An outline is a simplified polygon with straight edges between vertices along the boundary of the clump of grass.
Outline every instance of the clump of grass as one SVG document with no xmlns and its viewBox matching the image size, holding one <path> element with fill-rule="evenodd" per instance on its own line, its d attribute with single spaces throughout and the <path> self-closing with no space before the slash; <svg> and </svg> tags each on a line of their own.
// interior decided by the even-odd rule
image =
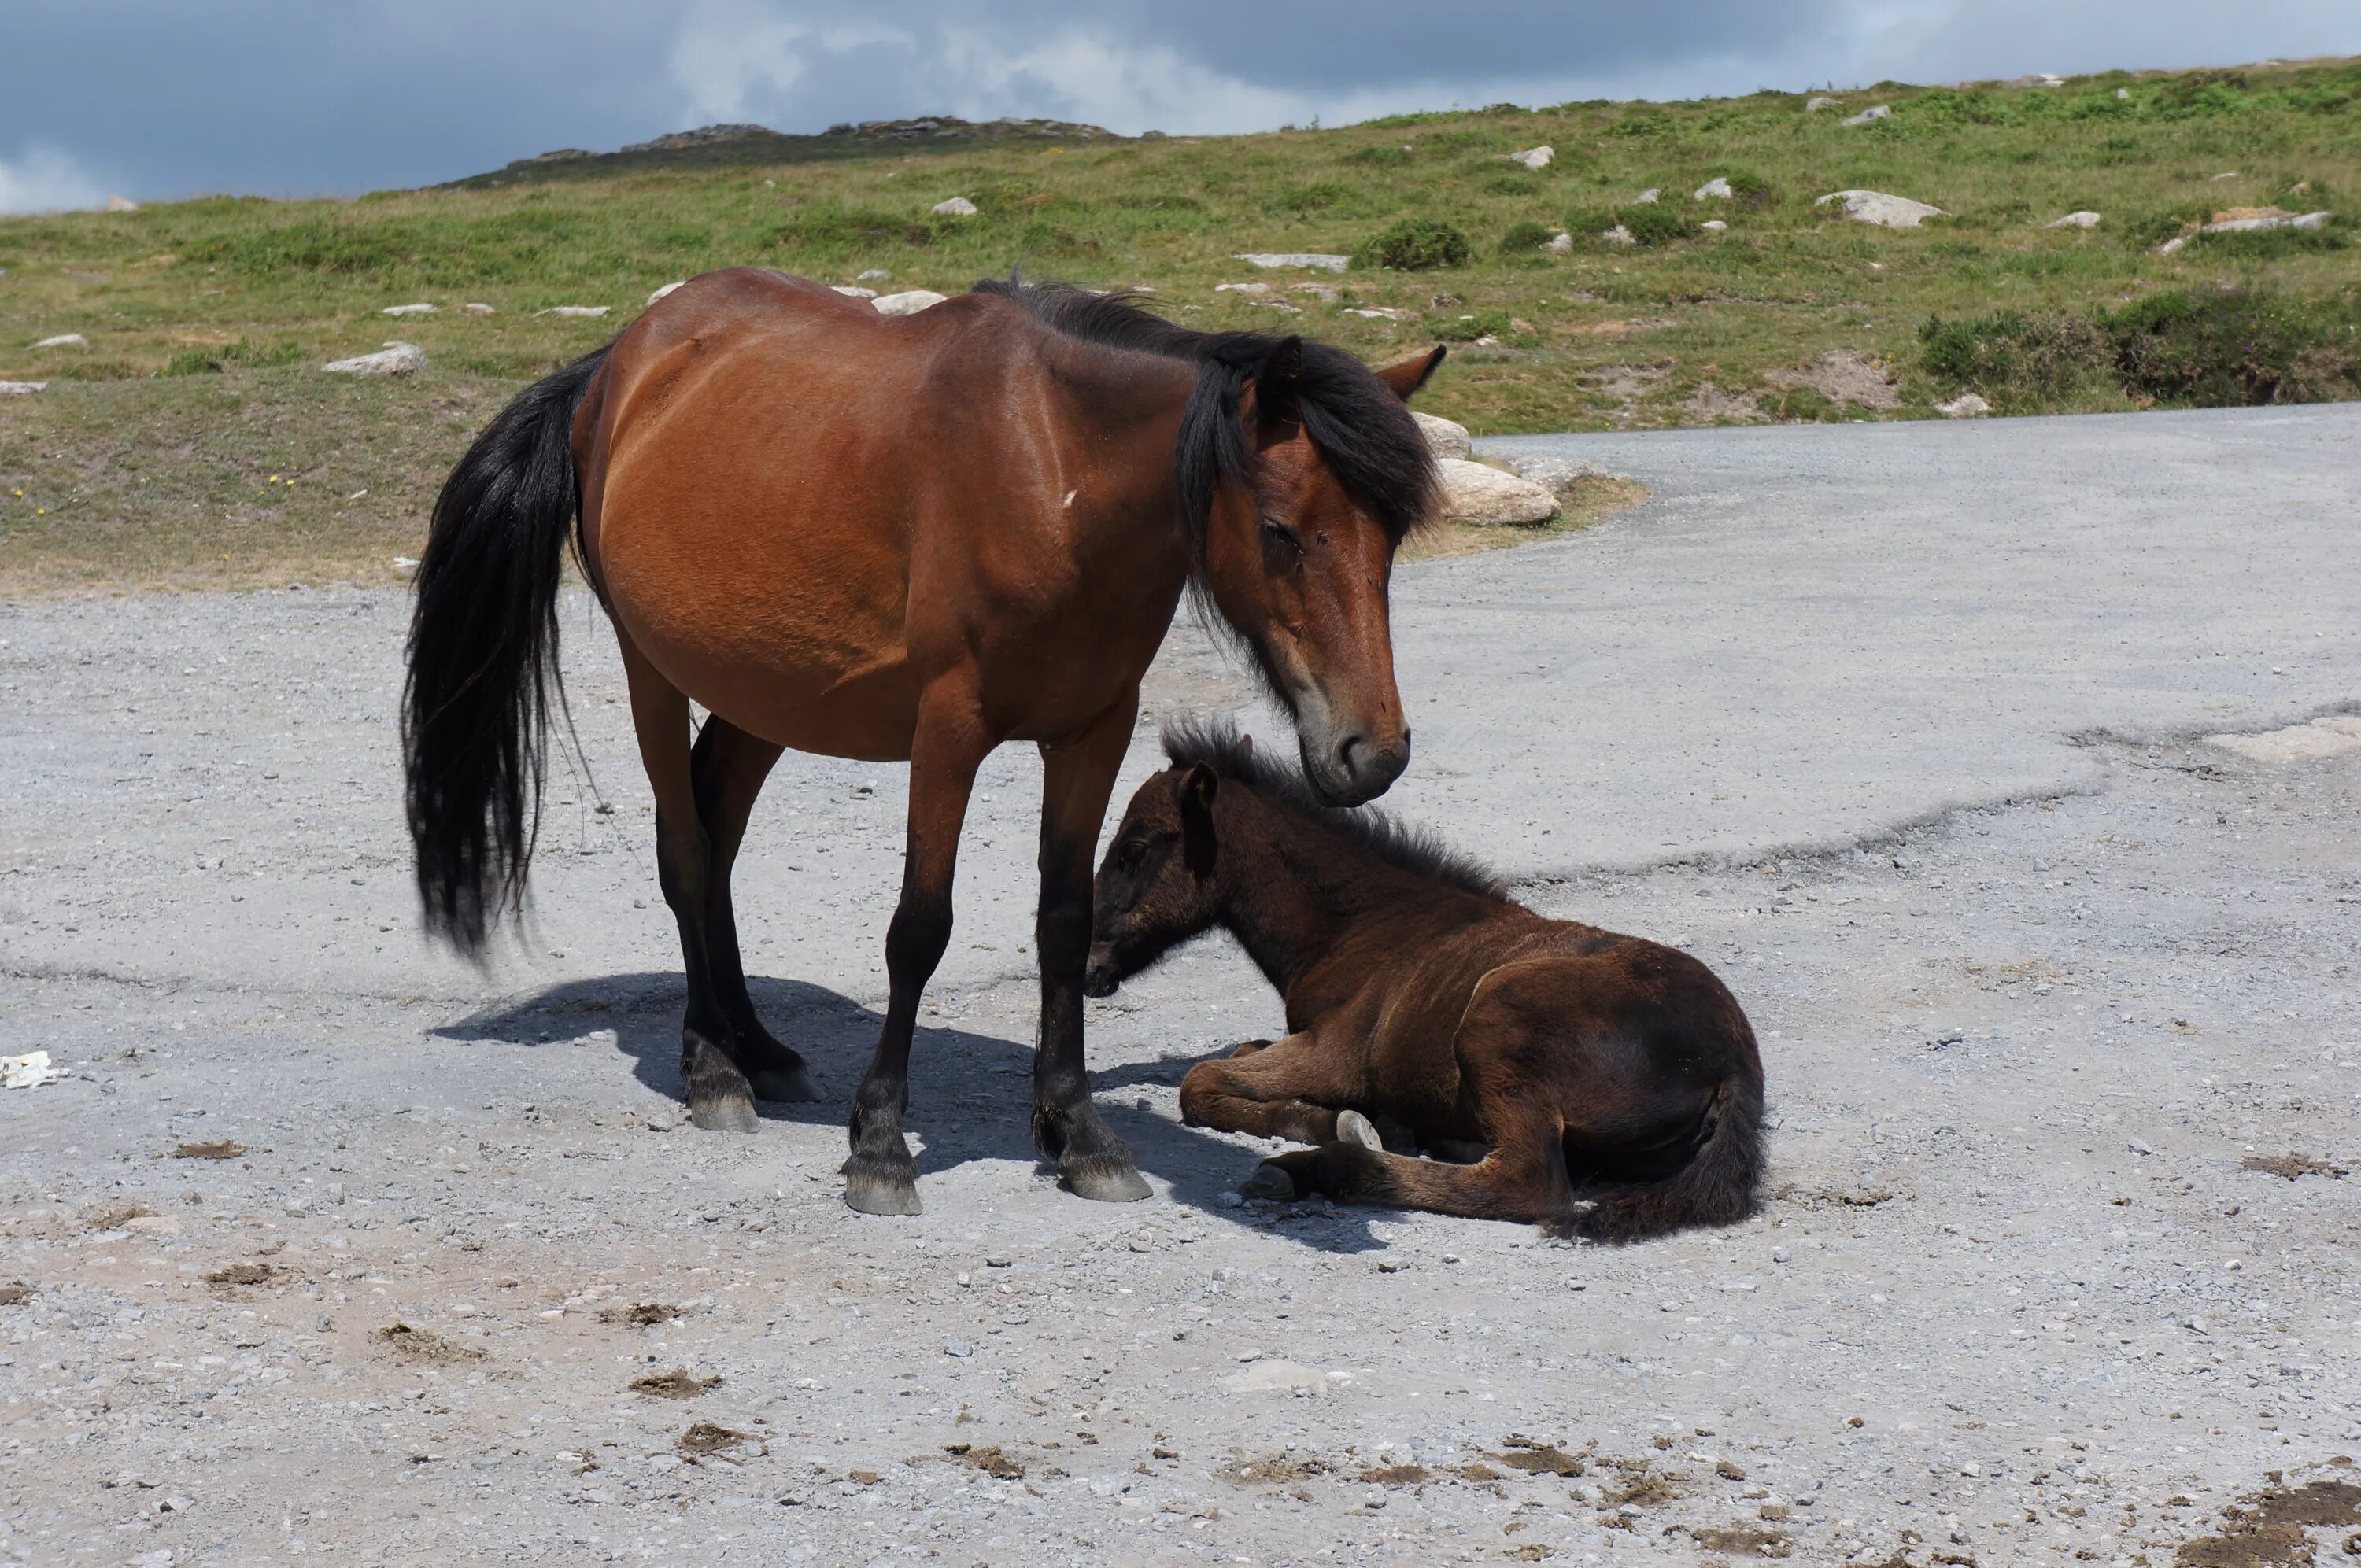
<svg viewBox="0 0 2361 1568">
<path fill-rule="evenodd" d="M 1660 202 L 1635 204 L 1620 209 L 1616 216 L 1641 247 L 1658 247 L 1689 236 L 1694 231 L 1694 226 L 1686 214 L 1671 203 Z"/>
<path fill-rule="evenodd" d="M 296 364 L 307 357 L 302 348 L 294 344 L 258 345 L 245 338 L 229 345 L 190 348 L 172 355 L 160 372 L 164 377 L 222 373 L 234 368 L 267 368 Z"/>
<path fill-rule="evenodd" d="M 1466 235 L 1455 225 L 1436 218 L 1411 218 L 1401 220 L 1365 240 L 1353 253 L 1354 265 L 1364 269 L 1417 271 L 1467 265 L 1473 251 Z"/>
<path fill-rule="evenodd" d="M 1428 334 L 1446 342 L 1473 342 L 1485 336 L 1504 337 L 1512 334 L 1516 330 L 1510 314 L 1506 310 L 1492 309 L 1475 312 L 1461 317 L 1447 318 L 1429 323 Z"/>
<path fill-rule="evenodd" d="M 2022 411 L 2071 397 L 2106 377 L 2111 352 L 2107 341 L 2091 317 L 2073 312 L 2011 310 L 1965 321 L 1930 317 L 1920 328 L 1921 364 L 1930 377 L 1952 391 L 1977 391 L 2002 412 Z"/>
<path fill-rule="evenodd" d="M 1555 233 L 1547 225 L 1529 220 L 1521 220 L 1511 225 L 1499 241 L 1498 251 L 1501 256 L 1522 256 L 1546 245 Z"/>
</svg>

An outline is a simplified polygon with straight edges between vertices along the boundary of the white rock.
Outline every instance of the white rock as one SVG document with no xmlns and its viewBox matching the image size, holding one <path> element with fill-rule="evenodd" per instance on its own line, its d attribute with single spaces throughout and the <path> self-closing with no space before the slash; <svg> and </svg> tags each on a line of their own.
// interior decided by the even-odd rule
<svg viewBox="0 0 2361 1568">
<path fill-rule="evenodd" d="M 462 313 L 481 315 L 489 315 L 498 313 L 495 308 L 488 303 L 477 302 L 463 303 L 459 308 Z"/>
<path fill-rule="evenodd" d="M 326 372 L 363 375 L 409 375 L 423 367 L 426 362 L 424 351 L 414 345 L 395 341 L 387 343 L 379 352 L 329 363 L 323 367 Z"/>
<path fill-rule="evenodd" d="M 2240 171 L 2234 170 L 2221 172 L 2209 178 L 2213 181 L 2218 181 L 2236 179 L 2241 177 Z"/>
<path fill-rule="evenodd" d="M 1329 253 L 1240 253 L 1232 258 L 1263 269 L 1307 269 L 1335 272 L 1345 271 L 1349 264 L 1349 256 Z"/>
<path fill-rule="evenodd" d="M 1554 493 L 1539 484 L 1472 461 L 1446 458 L 1436 461 L 1443 494 L 1443 513 L 1446 520 L 1481 527 L 1539 523 L 1556 514 L 1559 505 Z"/>
<path fill-rule="evenodd" d="M 653 305 L 685 285 L 686 280 L 668 283 L 654 290 L 647 298 L 643 308 Z"/>
<path fill-rule="evenodd" d="M 45 389 L 49 383 L 45 381 L 26 381 L 0 380 L 0 396 L 29 396 Z"/>
<path fill-rule="evenodd" d="M 961 217 L 976 215 L 979 210 L 975 204 L 967 198 L 955 196 L 935 204 L 929 211 L 934 215 L 954 216 Z"/>
<path fill-rule="evenodd" d="M 1862 190 L 1847 190 L 1825 195 L 1815 202 L 1816 207 L 1841 201 L 1850 219 L 1894 228 L 1916 228 L 1925 218 L 1949 215 L 1938 207 L 1883 192 Z"/>
<path fill-rule="evenodd" d="M 2127 89 L 2118 87 L 2115 91 L 2115 98 L 2120 101 L 2129 101 L 2132 96 Z"/>
<path fill-rule="evenodd" d="M 35 349 L 60 347 L 88 347 L 86 336 L 76 332 L 52 336 L 39 341 L 32 345 Z"/>
<path fill-rule="evenodd" d="M 1969 391 L 1949 401 L 1935 405 L 1938 411 L 1949 418 L 1968 418 L 1987 415 L 1991 411 L 1989 403 L 1978 395 Z"/>
<path fill-rule="evenodd" d="M 1214 292 L 1227 291 L 1251 295 L 1269 292 L 1270 285 L 1263 282 L 1222 283 L 1215 286 Z"/>
<path fill-rule="evenodd" d="M 2097 212 L 2079 209 L 2046 225 L 2045 228 L 2053 229 L 2066 227 L 2087 229 L 2097 226 L 2102 222 L 2102 215 Z"/>
<path fill-rule="evenodd" d="M 832 291 L 845 296 L 867 300 L 876 299 L 876 291 L 865 287 L 843 285 L 832 285 Z"/>
<path fill-rule="evenodd" d="M 1546 145 L 1541 145 L 1528 149 L 1506 155 L 1506 160 L 1518 164 L 1531 170 L 1538 170 L 1549 165 L 1554 159 L 1554 148 Z"/>
<path fill-rule="evenodd" d="M 431 303 L 418 302 L 382 308 L 379 313 L 390 316 L 407 316 L 437 313 L 437 307 Z"/>
<path fill-rule="evenodd" d="M 1608 243 L 1620 247 L 1631 247 L 1636 245 L 1636 238 L 1626 226 L 1619 223 L 1609 230 L 1603 231 L 1599 237 Z"/>
<path fill-rule="evenodd" d="M 1644 190 L 1634 198 L 1634 204 L 1653 204 L 1659 201 L 1661 192 L 1659 188 L 1651 187 Z"/>
<path fill-rule="evenodd" d="M 947 296 L 930 291 L 916 290 L 877 297 L 872 302 L 881 314 L 897 316 L 915 314 L 944 302 Z"/>
<path fill-rule="evenodd" d="M 1693 193 L 1693 200 L 1705 200 L 1709 198 L 1730 199 L 1734 193 L 1726 177 L 1716 177 L 1698 188 Z"/>
<path fill-rule="evenodd" d="M 1424 436 L 1431 454 L 1437 459 L 1468 459 L 1470 453 L 1470 434 L 1464 426 L 1442 417 L 1412 410 L 1412 418 Z"/>
<path fill-rule="evenodd" d="M 1699 226 L 1701 230 L 1708 232 L 1719 233 L 1726 231 L 1729 226 L 1726 221 L 1716 219 L 1704 221 Z"/>
<path fill-rule="evenodd" d="M 2332 217 L 2330 211 L 2323 210 L 2303 214 L 2288 220 L 2287 226 L 2303 230 L 2316 230 L 2325 228 Z"/>
<path fill-rule="evenodd" d="M 110 194 L 105 203 L 105 211 L 112 213 L 128 213 L 139 210 L 139 203 L 117 194 Z"/>
<path fill-rule="evenodd" d="M 1562 231 L 1554 235 L 1542 247 L 1552 254 L 1562 256 L 1571 254 L 1573 247 L 1573 240 L 1569 232 Z"/>
<path fill-rule="evenodd" d="M 1891 106 L 1883 104 L 1876 104 L 1858 114 L 1842 119 L 1839 124 L 1845 126 L 1858 126 L 1890 118 L 1892 113 Z"/>
<path fill-rule="evenodd" d="M 1824 95 L 1816 95 L 1807 100 L 1804 107 L 1806 113 L 1816 113 L 1826 108 L 1841 106 L 1842 100 L 1835 97 Z"/>
<path fill-rule="evenodd" d="M 1582 479 L 1594 477 L 1615 478 L 1627 477 L 1600 465 L 1585 460 L 1560 456 L 1529 455 L 1517 455 L 1503 459 L 1507 466 L 1516 476 L 1555 493 L 1562 493 Z"/>
<path fill-rule="evenodd" d="M 2188 242 L 2187 236 L 2175 236 L 2154 247 L 2153 253 L 2159 256 L 2169 256 L 2175 254 L 2185 247 Z"/>
<path fill-rule="evenodd" d="M 857 280 L 864 282 L 877 280 L 890 280 L 894 274 L 888 269 L 878 268 L 873 268 L 865 270 L 857 275 Z"/>
<path fill-rule="evenodd" d="M 545 309 L 534 313 L 540 316 L 553 315 L 564 318 L 593 318 L 605 316 L 611 308 L 608 306 L 561 305 Z"/>
</svg>

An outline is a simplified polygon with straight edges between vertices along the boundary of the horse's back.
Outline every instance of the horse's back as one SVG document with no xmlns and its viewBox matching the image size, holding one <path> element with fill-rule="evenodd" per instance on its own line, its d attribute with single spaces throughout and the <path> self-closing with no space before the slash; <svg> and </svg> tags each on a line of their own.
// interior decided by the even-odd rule
<svg viewBox="0 0 2361 1568">
<path fill-rule="evenodd" d="M 1002 303 L 966 295 L 913 317 L 883 317 L 863 301 L 774 272 L 739 269 L 701 276 L 658 302 L 616 341 L 577 442 L 591 556 L 620 631 L 635 651 L 681 690 L 758 736 L 798 749 L 878 759 L 906 756 L 918 696 L 909 642 L 912 520 L 926 510 L 920 490 L 962 463 L 956 445 L 986 441 L 971 413 L 945 420 L 945 358 L 960 361 L 959 380 L 980 387 L 1022 359 L 1010 334 L 972 330 Z"/>
</svg>

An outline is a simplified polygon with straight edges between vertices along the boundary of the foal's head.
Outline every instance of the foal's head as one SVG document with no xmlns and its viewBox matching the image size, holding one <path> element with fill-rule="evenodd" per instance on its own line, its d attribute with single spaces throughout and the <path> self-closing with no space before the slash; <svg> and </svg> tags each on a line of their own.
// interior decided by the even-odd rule
<svg viewBox="0 0 2361 1568">
<path fill-rule="evenodd" d="M 1427 515 L 1434 482 L 1432 459 L 1404 405 L 1442 360 L 1444 349 L 1376 372 L 1337 349 L 1290 338 L 1240 340 L 1258 356 L 1223 381 L 1215 361 L 1208 365 L 1181 431 L 1179 458 L 1183 511 L 1196 529 L 1200 585 L 1221 616 L 1246 641 L 1272 690 L 1295 718 L 1306 778 L 1329 804 L 1353 806 L 1380 795 L 1408 765 L 1411 736 L 1394 679 L 1388 588 L 1395 548 Z"/>
<path fill-rule="evenodd" d="M 1083 990 L 1093 998 L 1113 995 L 1121 981 L 1148 968 L 1172 948 L 1211 927 L 1219 914 L 1213 804 L 1222 781 L 1216 771 L 1202 761 L 1167 769 L 1144 782 L 1128 805 L 1095 881 L 1093 937 Z"/>
</svg>

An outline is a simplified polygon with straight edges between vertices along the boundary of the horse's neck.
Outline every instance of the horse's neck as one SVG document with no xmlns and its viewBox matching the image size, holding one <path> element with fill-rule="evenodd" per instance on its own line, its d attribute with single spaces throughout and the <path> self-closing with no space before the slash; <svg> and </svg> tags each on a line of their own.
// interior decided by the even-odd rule
<svg viewBox="0 0 2361 1568">
<path fill-rule="evenodd" d="M 1416 875 L 1241 788 L 1239 800 L 1224 797 L 1220 810 L 1229 820 L 1219 824 L 1224 892 L 1222 922 L 1275 987 L 1283 992 L 1365 923 L 1416 908 L 1420 891 Z"/>
</svg>

